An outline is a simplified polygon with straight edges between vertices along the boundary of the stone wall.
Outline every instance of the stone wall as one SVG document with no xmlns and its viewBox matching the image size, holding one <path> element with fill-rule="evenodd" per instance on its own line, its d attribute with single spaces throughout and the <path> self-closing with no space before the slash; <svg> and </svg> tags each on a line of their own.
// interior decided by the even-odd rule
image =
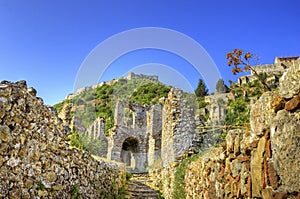
<svg viewBox="0 0 300 199">
<path fill-rule="evenodd" d="M 275 60 L 274 64 L 268 64 L 253 66 L 253 69 L 259 74 L 263 73 L 267 73 L 269 76 L 272 75 L 273 75 L 273 79 L 275 74 L 279 74 L 283 73 L 286 69 L 292 66 L 299 58 L 300 57 L 292 57 L 282 58 L 276 57 Z M 249 75 L 239 77 L 238 82 L 239 85 L 245 84 L 253 81 L 257 79 L 257 78 L 252 70 L 251 69 L 251 74 Z M 270 81 L 270 77 L 267 81 L 268 82 Z"/>
<path fill-rule="evenodd" d="M 115 127 L 112 129 L 108 138 L 108 151 L 107 158 L 113 160 L 121 162 L 126 162 L 127 168 L 133 171 L 138 172 L 145 172 L 147 164 L 148 136 L 146 132 L 147 128 L 146 115 L 146 109 L 144 106 L 128 101 L 118 101 L 116 105 L 115 113 L 114 117 L 115 121 Z M 132 146 L 126 147 L 127 143 Z"/>
<path fill-rule="evenodd" d="M 130 72 L 129 74 L 128 72 L 127 79 L 129 80 L 134 79 L 138 79 L 136 78 L 141 79 L 149 79 L 153 80 L 158 81 L 158 76 L 156 75 L 148 75 L 140 74 L 136 74 L 132 72 Z"/>
<path fill-rule="evenodd" d="M 258 74 L 263 73 L 275 73 L 284 72 L 285 68 L 285 67 L 278 63 L 274 64 L 270 64 L 258 65 L 253 67 Z M 255 75 L 254 74 L 251 70 L 251 75 Z"/>
<path fill-rule="evenodd" d="M 107 158 L 107 154 L 108 150 L 107 149 L 108 145 L 108 141 L 105 135 L 105 122 L 104 118 L 98 117 L 89 127 L 86 132 L 91 139 L 95 140 L 100 141 L 99 151 L 98 151 L 97 155 L 100 155 L 98 156 Z"/>
<path fill-rule="evenodd" d="M 226 141 L 221 146 L 213 148 L 201 155 L 186 168 L 183 186 L 185 190 L 186 198 L 258 198 L 271 199 L 276 198 L 280 199 L 287 198 L 296 199 L 300 198 L 300 126 L 300 59 L 281 76 L 278 90 L 270 92 L 264 93 L 256 103 L 252 106 L 250 120 L 251 130 L 249 131 L 235 129 L 229 131 L 226 137 Z M 174 187 L 174 174 L 177 167 L 171 165 L 160 170 L 156 170 L 152 174 L 155 186 L 161 190 L 166 199 L 174 198 L 172 194 Z"/>
<path fill-rule="evenodd" d="M 71 133 L 68 127 L 63 126 L 62 120 L 58 118 L 57 114 L 54 108 L 45 106 L 42 99 L 36 97 L 36 91 L 31 88 L 27 88 L 25 80 L 14 83 L 3 81 L 0 84 L 0 197 L 7 198 L 69 198 L 73 197 L 94 198 L 107 198 L 116 196 L 121 188 L 124 184 L 124 169 L 121 169 L 121 165 L 96 160 L 88 153 L 72 148 L 68 144 L 68 135 Z"/>
<path fill-rule="evenodd" d="M 298 61 L 300 57 L 299 56 L 295 56 L 293 57 L 276 57 L 274 63 L 276 64 L 280 64 L 284 67 L 291 67 L 297 59 Z"/>
<path fill-rule="evenodd" d="M 150 167 L 153 166 L 161 166 L 159 165 L 153 165 L 157 163 L 161 160 L 161 144 L 162 124 L 162 105 L 158 104 L 150 107 L 150 108 L 147 112 L 147 124 L 148 144 L 148 164 Z"/>
<path fill-rule="evenodd" d="M 191 146 L 195 136 L 196 123 L 195 120 L 194 110 L 187 105 L 187 101 L 183 97 L 183 93 L 181 89 L 172 88 L 168 95 L 168 96 L 163 107 L 162 119 L 163 123 L 162 132 L 162 139 L 161 154 L 164 166 L 167 166 L 171 163 L 175 161 L 188 151 Z"/>
</svg>

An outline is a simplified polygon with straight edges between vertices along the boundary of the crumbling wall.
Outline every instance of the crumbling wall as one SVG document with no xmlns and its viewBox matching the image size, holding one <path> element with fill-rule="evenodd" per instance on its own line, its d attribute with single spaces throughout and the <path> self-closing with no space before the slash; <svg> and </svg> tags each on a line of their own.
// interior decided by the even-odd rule
<svg viewBox="0 0 300 199">
<path fill-rule="evenodd" d="M 108 141 L 105 135 L 105 122 L 104 118 L 98 117 L 90 126 L 87 130 L 88 135 L 91 139 L 95 140 L 100 141 L 99 151 L 98 151 L 97 155 L 101 156 L 99 157 L 103 157 L 107 158 L 107 154 L 108 150 L 107 149 L 108 145 Z"/>
<path fill-rule="evenodd" d="M 71 147 L 68 145 L 70 131 L 68 127 L 63 126 L 62 121 L 58 117 L 55 109 L 44 105 L 42 99 L 36 97 L 36 91 L 31 88 L 27 88 L 25 81 L 20 81 L 15 83 L 4 81 L 0 82 L 0 197 L 7 198 L 69 198 L 73 197 L 94 198 L 108 198 L 113 197 L 119 194 L 119 190 L 124 186 L 124 172 L 118 164 L 95 160 L 90 154 Z"/>
<path fill-rule="evenodd" d="M 187 101 L 183 97 L 183 91 L 179 89 L 172 88 L 168 95 L 163 107 L 162 119 L 163 123 L 162 132 L 162 140 L 161 153 L 163 165 L 166 166 L 180 158 L 184 153 L 188 152 L 190 147 L 192 146 L 192 142 L 195 136 L 195 128 L 196 130 L 194 110 L 188 106 Z"/>
<path fill-rule="evenodd" d="M 129 80 L 134 79 L 138 79 L 136 78 L 141 79 L 148 79 L 158 81 L 158 76 L 156 75 L 148 75 L 140 74 L 136 74 L 132 72 L 129 72 L 127 78 Z"/>
<path fill-rule="evenodd" d="M 147 112 L 147 124 L 148 144 L 148 154 L 147 152 L 148 158 L 148 164 L 150 167 L 153 166 L 159 166 L 161 165 L 157 165 L 161 160 L 161 144 L 162 124 L 162 105 L 158 104 L 150 107 L 150 108 Z M 157 164 L 155 165 L 152 164 Z"/>
<path fill-rule="evenodd" d="M 266 199 L 281 198 L 288 198 L 295 199 L 300 198 L 300 133 L 300 60 L 297 60 L 294 65 L 287 70 L 280 79 L 278 90 L 264 93 L 251 109 L 250 123 L 251 127 L 250 131 L 241 130 L 237 129 L 229 131 L 226 137 L 226 141 L 221 146 L 213 148 L 201 155 L 201 154 L 186 168 L 183 187 L 184 187 L 186 198 L 196 199 L 207 198 L 262 198 Z M 173 178 L 176 167 L 171 165 L 162 169 L 152 173 L 153 179 L 156 186 L 167 184 L 161 188 L 166 199 L 171 199 L 174 187 Z"/>
<path fill-rule="evenodd" d="M 137 142 L 136 150 L 130 151 L 130 155 L 135 163 L 133 170 L 137 172 L 146 172 L 147 162 L 148 139 L 146 131 L 147 127 L 146 116 L 146 109 L 144 106 L 128 101 L 118 101 L 116 105 L 115 112 L 115 127 L 111 131 L 108 140 L 108 152 L 107 156 L 109 159 L 121 162 L 122 160 L 122 154 L 127 154 L 123 147 L 124 141 L 129 138 L 130 139 L 135 139 Z M 127 117 L 125 109 L 128 109 L 133 112 Z"/>
</svg>

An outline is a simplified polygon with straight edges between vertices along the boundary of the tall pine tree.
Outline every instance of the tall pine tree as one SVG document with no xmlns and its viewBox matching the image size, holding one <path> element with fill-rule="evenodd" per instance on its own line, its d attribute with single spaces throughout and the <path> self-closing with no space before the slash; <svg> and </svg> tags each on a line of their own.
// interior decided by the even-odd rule
<svg viewBox="0 0 300 199">
<path fill-rule="evenodd" d="M 204 97 L 204 96 L 208 95 L 208 89 L 207 89 L 205 84 L 203 80 L 201 79 L 199 79 L 198 85 L 195 91 L 196 96 L 199 97 Z"/>
</svg>

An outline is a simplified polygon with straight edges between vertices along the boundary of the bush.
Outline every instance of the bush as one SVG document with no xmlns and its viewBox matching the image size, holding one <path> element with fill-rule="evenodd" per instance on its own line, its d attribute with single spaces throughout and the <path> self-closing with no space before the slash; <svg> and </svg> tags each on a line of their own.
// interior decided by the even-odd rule
<svg viewBox="0 0 300 199">
<path fill-rule="evenodd" d="M 240 98 L 235 99 L 237 100 L 231 101 L 230 101 L 228 105 L 229 105 L 228 112 L 226 116 L 225 121 L 226 125 L 233 126 L 245 126 L 249 125 L 250 119 L 250 111 L 249 104 L 242 99 Z"/>
<path fill-rule="evenodd" d="M 70 136 L 70 145 L 79 149 L 86 150 L 86 148 L 85 148 L 82 136 L 77 132 L 72 132 L 72 134 Z"/>
<path fill-rule="evenodd" d="M 205 102 L 205 98 L 203 97 L 198 97 L 197 99 L 198 103 L 198 107 L 201 108 L 207 107 L 206 106 L 210 103 Z"/>
<path fill-rule="evenodd" d="M 168 97 L 167 96 L 170 90 L 170 87 L 157 82 L 157 83 L 154 84 L 152 83 L 145 84 L 137 88 L 136 91 L 133 92 L 131 97 L 130 100 L 134 102 L 139 104 L 146 105 L 156 104 L 158 103 L 160 98 L 164 97 Z"/>
</svg>

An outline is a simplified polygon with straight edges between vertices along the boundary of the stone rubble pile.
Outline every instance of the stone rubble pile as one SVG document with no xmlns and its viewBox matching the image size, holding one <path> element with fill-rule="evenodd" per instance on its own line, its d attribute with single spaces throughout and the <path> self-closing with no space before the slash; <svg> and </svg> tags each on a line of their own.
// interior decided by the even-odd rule
<svg viewBox="0 0 300 199">
<path fill-rule="evenodd" d="M 102 161 L 95 160 L 90 154 L 70 147 L 68 143 L 70 131 L 68 127 L 63 126 L 62 121 L 58 117 L 55 109 L 44 105 L 41 98 L 36 97 L 36 90 L 32 88 L 27 88 L 26 81 L 21 81 L 14 83 L 3 80 L 0 84 L 0 198 L 69 198 L 73 197 L 90 198 L 108 198 L 118 195 L 118 191 L 124 186 L 124 171 L 120 170 L 120 166 L 114 163 L 109 163 Z"/>
</svg>

